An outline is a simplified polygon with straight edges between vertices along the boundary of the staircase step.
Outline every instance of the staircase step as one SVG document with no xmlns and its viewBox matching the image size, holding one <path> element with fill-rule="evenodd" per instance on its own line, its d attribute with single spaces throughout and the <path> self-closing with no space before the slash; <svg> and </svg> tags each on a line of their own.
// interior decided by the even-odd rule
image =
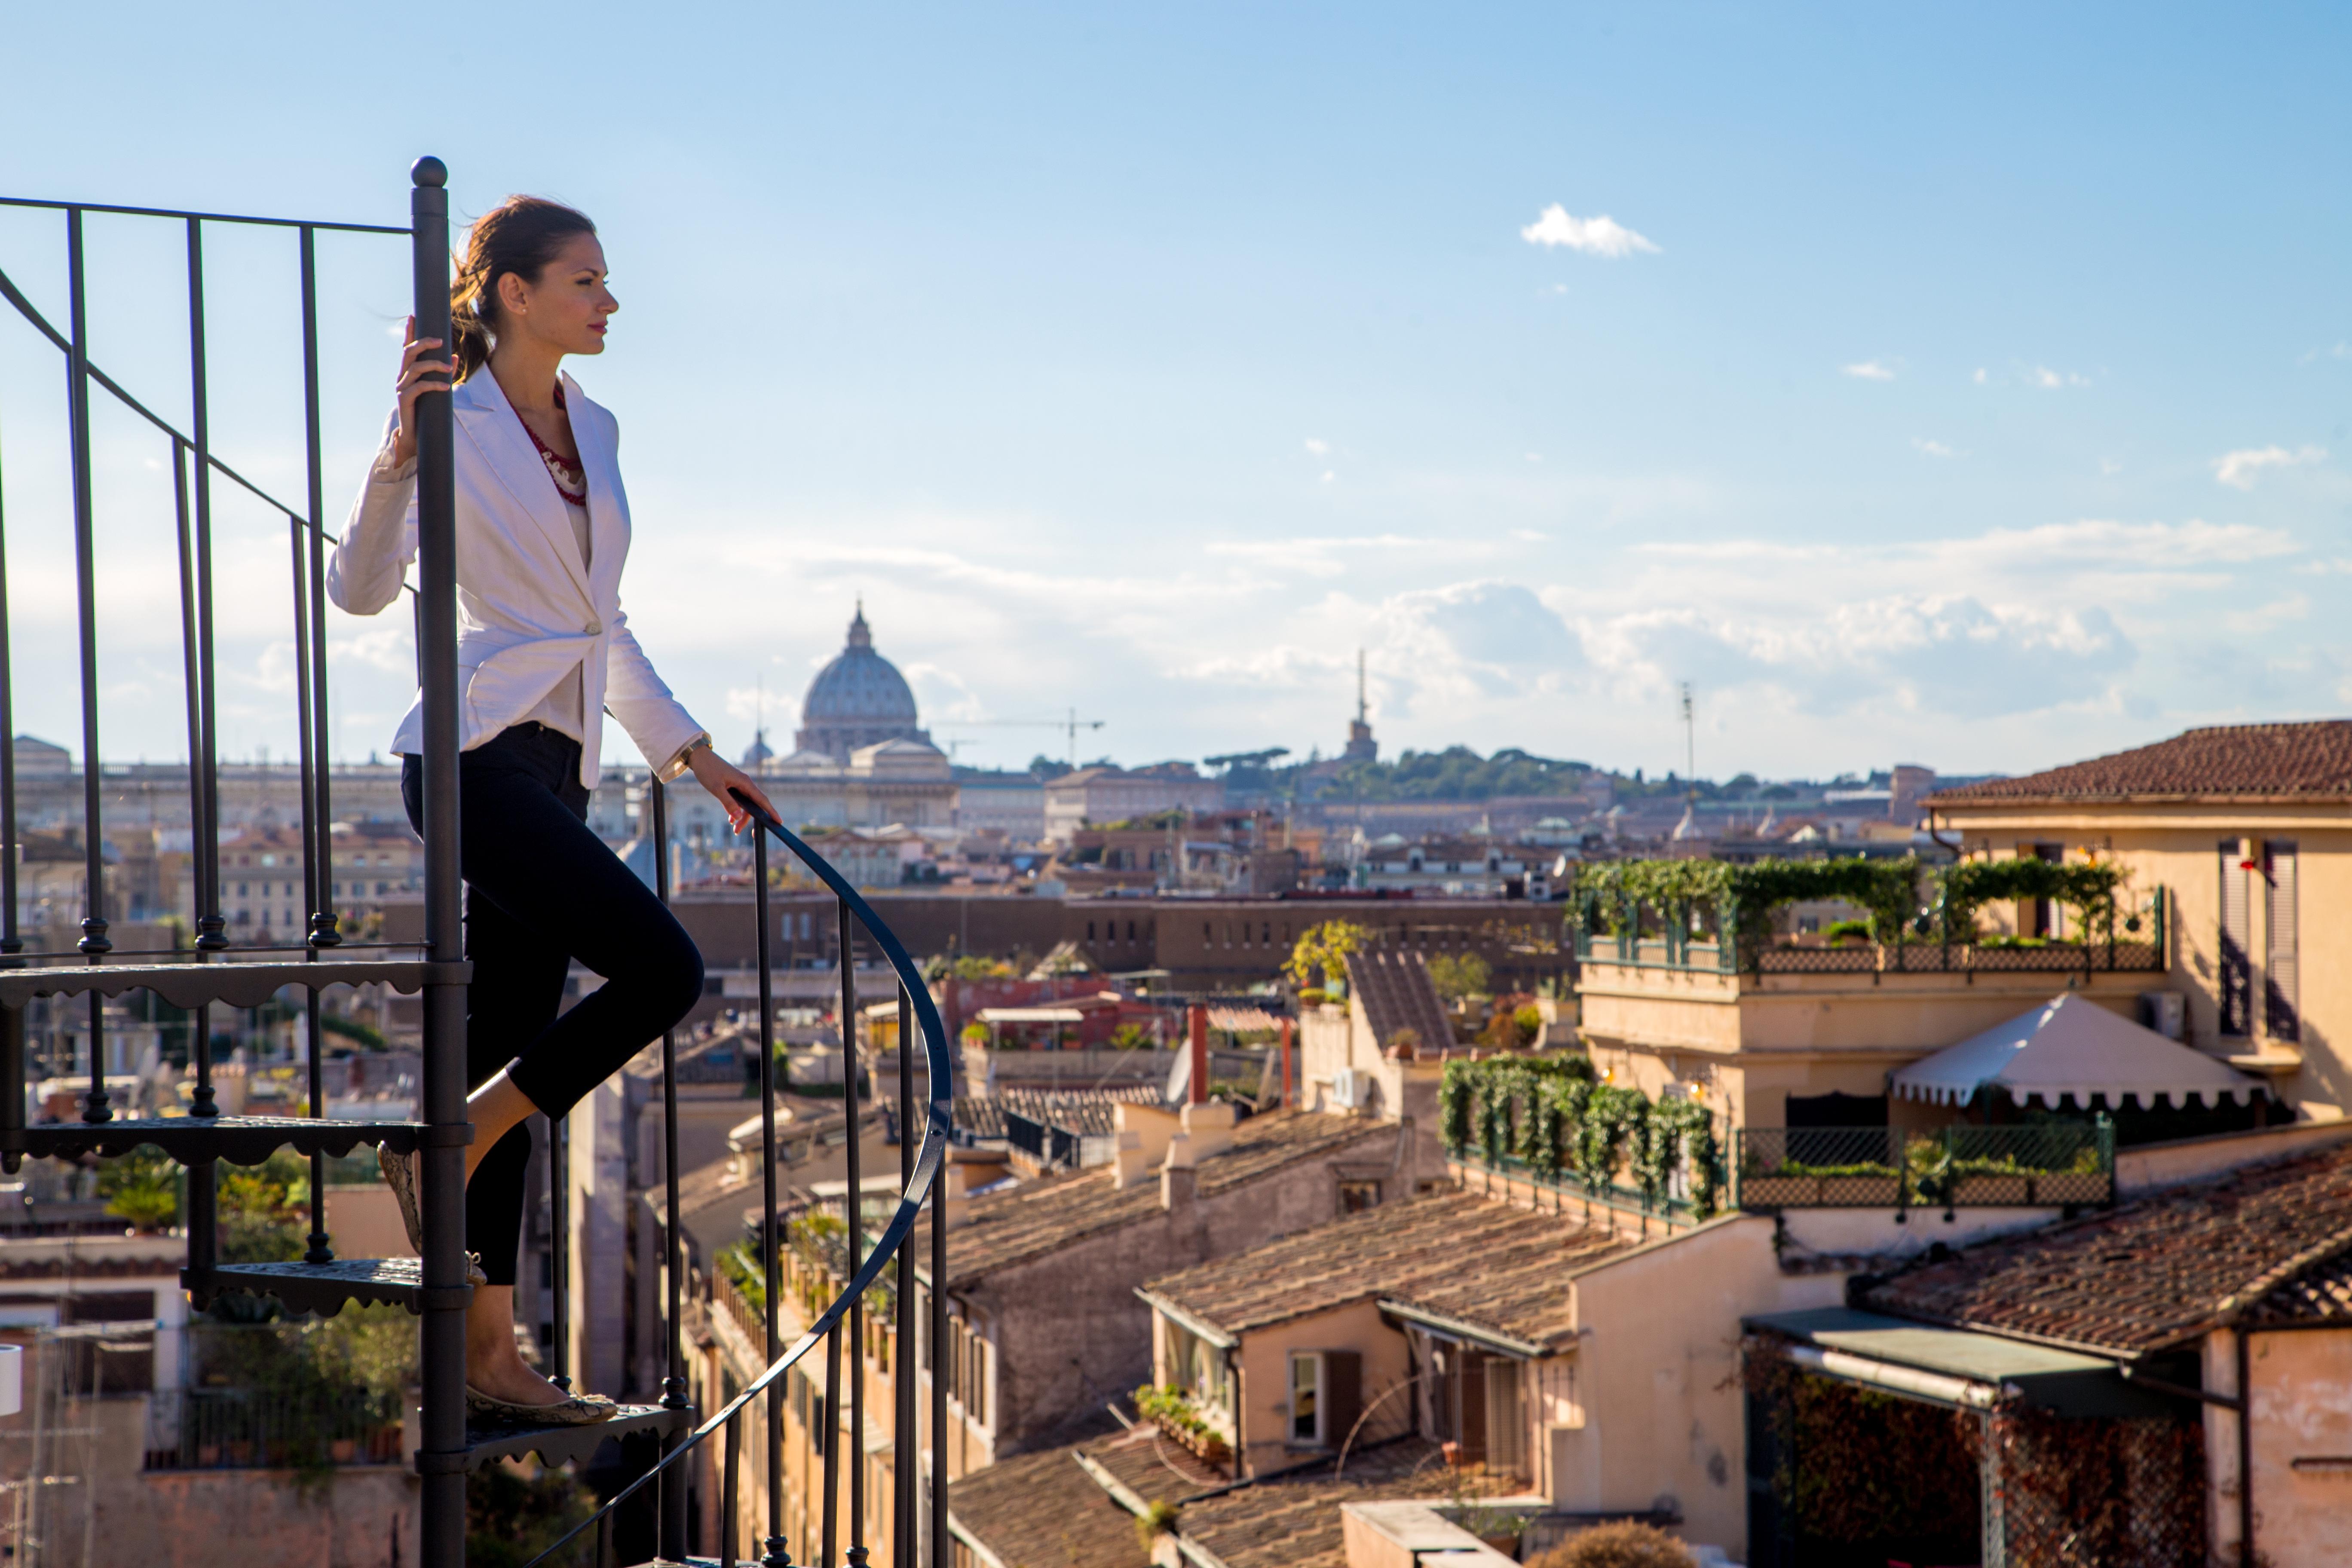
<svg viewBox="0 0 2352 1568">
<path fill-rule="evenodd" d="M 420 1311 L 421 1259 L 408 1258 L 383 1259 L 341 1259 L 321 1265 L 299 1262 L 216 1265 L 207 1275 L 184 1268 L 180 1279 L 198 1310 L 207 1308 L 220 1296 L 234 1295 L 275 1298 L 292 1312 L 335 1316 L 347 1302 L 398 1304 L 414 1312 Z"/>
<path fill-rule="evenodd" d="M 73 1159 L 89 1152 L 111 1158 L 142 1145 L 153 1145 L 182 1165 L 210 1158 L 239 1165 L 259 1164 L 277 1150 L 289 1145 L 301 1154 L 343 1155 L 360 1144 L 382 1145 L 404 1153 L 415 1150 L 421 1123 L 244 1116 L 120 1119 L 103 1123 L 66 1122 L 0 1131 L 0 1154 Z"/>
<path fill-rule="evenodd" d="M 691 1429 L 696 1413 L 690 1408 L 672 1409 L 656 1405 L 623 1405 L 611 1421 L 587 1426 L 468 1425 L 467 1436 L 467 1468 L 474 1470 L 496 1459 L 536 1454 L 544 1464 L 554 1466 L 569 1461 L 588 1462 L 604 1441 L 640 1436 L 657 1436 Z"/>
<path fill-rule="evenodd" d="M 211 1003 L 247 1007 L 258 1006 L 286 986 L 387 984 L 398 992 L 417 992 L 426 982 L 434 966 L 422 959 L 328 958 L 314 962 L 245 962 L 235 959 L 201 963 L 188 961 L 0 969 L 0 1003 L 17 1008 L 35 997 L 80 994 L 94 991 L 110 997 L 132 989 L 151 989 L 176 1007 L 189 1008 Z M 452 964 L 449 978 L 462 984 L 468 973 L 465 965 Z"/>
</svg>

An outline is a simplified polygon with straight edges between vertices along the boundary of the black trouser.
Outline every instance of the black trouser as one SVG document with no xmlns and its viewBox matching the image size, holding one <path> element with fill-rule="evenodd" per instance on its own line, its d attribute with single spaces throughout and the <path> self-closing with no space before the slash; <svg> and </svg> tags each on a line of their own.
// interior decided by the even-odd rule
<svg viewBox="0 0 2352 1568">
<path fill-rule="evenodd" d="M 459 759 L 461 866 L 467 886 L 465 952 L 473 967 L 467 1014 L 468 1088 L 478 1088 L 502 1068 L 539 1110 L 558 1117 L 684 1016 L 702 993 L 703 967 L 698 948 L 654 892 L 584 826 L 590 792 L 580 783 L 581 744 L 545 726 L 530 723 L 509 728 Z M 467 1191 L 467 1247 L 479 1253 L 490 1284 L 514 1284 L 530 1137 L 525 1126 L 502 1137 L 478 1164 Z M 574 958 L 605 981 L 559 1017 L 565 978 Z M 422 834 L 421 760 L 403 755 L 402 793 L 411 824 Z"/>
</svg>

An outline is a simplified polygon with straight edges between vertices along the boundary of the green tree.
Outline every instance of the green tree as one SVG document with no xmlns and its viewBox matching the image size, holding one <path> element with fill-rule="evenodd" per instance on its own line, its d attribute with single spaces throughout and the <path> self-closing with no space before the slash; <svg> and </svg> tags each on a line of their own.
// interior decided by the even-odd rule
<svg viewBox="0 0 2352 1568">
<path fill-rule="evenodd" d="M 1345 956 L 1361 950 L 1370 939 L 1364 928 L 1351 922 L 1334 921 L 1309 927 L 1297 940 L 1284 970 L 1300 988 L 1312 985 L 1318 972 L 1328 981 L 1345 979 Z"/>
<path fill-rule="evenodd" d="M 1432 980 L 1441 996 L 1450 1002 L 1475 995 L 1487 994 L 1491 977 L 1490 966 L 1476 953 L 1464 953 L 1459 955 L 1441 954 L 1429 959 L 1426 965 Z"/>
</svg>

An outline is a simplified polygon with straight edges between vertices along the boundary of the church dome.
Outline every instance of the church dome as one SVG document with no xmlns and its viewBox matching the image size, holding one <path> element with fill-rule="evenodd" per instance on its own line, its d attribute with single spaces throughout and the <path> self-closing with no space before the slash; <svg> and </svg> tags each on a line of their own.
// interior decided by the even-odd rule
<svg viewBox="0 0 2352 1568">
<path fill-rule="evenodd" d="M 918 727 L 918 710 L 912 690 L 896 668 L 873 649 L 871 631 L 863 616 L 861 605 L 849 626 L 845 649 L 819 671 L 807 690 L 795 744 L 799 750 L 821 752 L 845 763 L 859 748 L 898 739 L 929 743 L 928 734 Z"/>
</svg>

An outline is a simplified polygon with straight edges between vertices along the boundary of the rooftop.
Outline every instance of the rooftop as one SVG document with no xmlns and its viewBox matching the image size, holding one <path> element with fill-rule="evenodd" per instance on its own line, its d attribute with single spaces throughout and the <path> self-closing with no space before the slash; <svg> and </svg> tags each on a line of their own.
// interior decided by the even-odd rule
<svg viewBox="0 0 2352 1568">
<path fill-rule="evenodd" d="M 1933 807 L 2048 800 L 2090 801 L 2147 797 L 2352 798 L 2352 720 L 2206 727 L 2191 730 L 2164 742 L 2024 776 L 1990 780 L 1934 794 L 1925 803 Z"/>
<path fill-rule="evenodd" d="M 1255 1248 L 1151 1280 L 1146 1289 L 1209 1325 L 1234 1335 L 1367 1300 L 1391 1301 L 1515 1342 L 1555 1351 L 1572 1341 L 1569 1271 L 1635 1245 L 1614 1233 L 1464 1192 L 1454 1192 L 1370 1210 Z"/>
<path fill-rule="evenodd" d="M 1422 954 L 1377 948 L 1348 954 L 1346 961 L 1349 984 L 1362 1005 L 1374 1040 L 1385 1047 L 1402 1030 L 1410 1029 L 1420 1046 L 1435 1050 L 1454 1044 L 1452 1029 Z"/>
<path fill-rule="evenodd" d="M 965 1289 L 993 1272 L 1034 1259 L 1086 1237 L 1139 1221 L 1162 1208 L 1159 1183 L 1141 1182 L 1118 1189 L 1112 1168 L 1098 1167 L 1030 1183 L 972 1199 L 963 1221 L 950 1228 L 949 1289 Z M 1195 1179 L 1198 1194 L 1213 1195 L 1300 1161 L 1322 1156 L 1365 1139 L 1396 1136 L 1395 1126 L 1349 1117 L 1285 1110 L 1253 1116 L 1234 1128 L 1233 1146 L 1199 1163 Z M 920 1243 L 916 1256 L 928 1257 L 928 1243 Z"/>
<path fill-rule="evenodd" d="M 1870 1289 L 1858 1306 L 1908 1317 L 2129 1358 L 2189 1342 L 2241 1311 L 2255 1321 L 2338 1320 L 2352 1328 L 2352 1142 L 2298 1158 L 2240 1170 L 2220 1179 L 2166 1191 L 2020 1237 L 1969 1248 L 1953 1258 L 1912 1269 Z"/>
<path fill-rule="evenodd" d="M 1251 1483 L 1191 1502 L 1183 1479 L 1160 1468 L 1156 1488 L 1149 1470 L 1139 1479 L 1129 1479 L 1108 1450 L 1135 1442 L 1133 1435 L 1083 1451 L 1139 1498 L 1179 1502 L 1177 1531 L 1195 1551 L 1223 1568 L 1347 1568 L 1340 1506 L 1345 1503 L 1407 1499 L 1444 1500 L 1454 1495 L 1494 1495 L 1521 1491 L 1525 1484 L 1510 1477 L 1488 1478 L 1476 1469 L 1448 1473 L 1438 1443 L 1412 1436 L 1357 1449 L 1349 1455 L 1342 1479 L 1334 1479 L 1330 1465 Z M 1169 1444 L 1157 1447 L 1181 1462 Z"/>
<path fill-rule="evenodd" d="M 1149 1568 L 1151 1556 L 1139 1541 L 1133 1517 L 1075 1460 L 1076 1447 L 1062 1446 L 1005 1459 L 950 1482 L 949 1504 L 953 1522 L 982 1542 L 1004 1568 Z"/>
</svg>

